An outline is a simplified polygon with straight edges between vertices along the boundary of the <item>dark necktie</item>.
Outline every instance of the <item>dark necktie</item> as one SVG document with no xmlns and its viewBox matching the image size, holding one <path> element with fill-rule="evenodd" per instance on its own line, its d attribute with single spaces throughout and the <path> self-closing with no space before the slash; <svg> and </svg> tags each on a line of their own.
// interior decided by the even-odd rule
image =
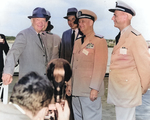
<svg viewBox="0 0 150 120">
<path fill-rule="evenodd" d="M 40 40 L 40 41 L 45 53 L 46 54 L 42 56 L 46 56 L 46 65 L 48 61 L 48 59 L 46 49 L 41 38 L 40 34 L 38 32 L 38 36 Z"/>
<path fill-rule="evenodd" d="M 73 30 L 73 32 L 71 36 L 71 44 L 73 48 L 74 45 L 75 34 L 75 30 Z"/>
<path fill-rule="evenodd" d="M 116 44 L 119 42 L 120 35 L 120 31 L 116 37 L 115 36 Z"/>
<path fill-rule="evenodd" d="M 40 42 L 43 48 L 43 42 L 42 42 L 40 34 L 38 32 L 38 36 L 40 40 Z"/>
</svg>

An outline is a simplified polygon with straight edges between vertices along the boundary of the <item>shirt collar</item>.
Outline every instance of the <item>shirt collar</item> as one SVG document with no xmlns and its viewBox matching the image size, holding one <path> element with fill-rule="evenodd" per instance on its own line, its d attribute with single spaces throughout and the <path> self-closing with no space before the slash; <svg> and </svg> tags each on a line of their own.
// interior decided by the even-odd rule
<svg viewBox="0 0 150 120">
<path fill-rule="evenodd" d="M 128 26 L 124 28 L 121 32 L 121 37 L 123 35 L 130 26 L 129 24 Z"/>
</svg>

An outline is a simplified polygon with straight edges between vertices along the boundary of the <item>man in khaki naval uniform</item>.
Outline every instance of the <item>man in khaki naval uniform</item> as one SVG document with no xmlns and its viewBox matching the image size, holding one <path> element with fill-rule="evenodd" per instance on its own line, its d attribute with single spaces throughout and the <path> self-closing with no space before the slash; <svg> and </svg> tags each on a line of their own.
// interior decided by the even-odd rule
<svg viewBox="0 0 150 120">
<path fill-rule="evenodd" d="M 71 84 L 72 86 L 72 103 L 74 115 L 75 120 L 101 120 L 102 116 L 102 112 L 101 97 L 104 93 L 104 83 L 103 79 L 105 75 L 107 62 L 108 54 L 108 50 L 106 40 L 102 37 L 96 36 L 93 29 L 93 25 L 97 18 L 96 14 L 93 12 L 89 10 L 80 10 L 77 16 L 79 20 L 79 27 L 81 31 L 85 36 L 80 38 L 75 41 L 71 64 L 72 66 L 73 74 L 72 78 L 69 82 L 69 84 L 67 93 L 69 96 L 69 90 L 71 90 Z"/>
<path fill-rule="evenodd" d="M 117 38 L 119 42 L 117 44 L 114 48 L 112 53 L 111 60 L 109 78 L 108 95 L 107 102 L 115 105 L 116 115 L 116 120 L 135 120 L 135 106 L 137 106 L 141 104 L 142 96 L 147 90 L 150 84 L 150 73 L 149 75 L 150 67 L 150 56 L 148 52 L 148 48 L 146 42 L 143 37 L 139 32 L 132 28 L 133 27 L 129 24 L 131 23 L 132 16 L 135 16 L 135 11 L 129 6 L 123 2 L 122 1 L 118 1 L 117 3 L 116 1 L 116 8 L 112 9 L 109 9 L 109 11 L 114 12 L 114 17 L 113 15 L 112 19 L 114 22 L 114 26 L 118 28 L 120 31 L 120 39 L 118 34 Z"/>
</svg>

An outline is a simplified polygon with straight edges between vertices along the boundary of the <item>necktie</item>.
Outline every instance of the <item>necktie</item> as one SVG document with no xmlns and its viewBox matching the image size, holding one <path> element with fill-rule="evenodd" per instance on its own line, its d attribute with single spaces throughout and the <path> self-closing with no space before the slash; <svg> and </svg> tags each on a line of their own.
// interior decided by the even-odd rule
<svg viewBox="0 0 150 120">
<path fill-rule="evenodd" d="M 73 48 L 75 36 L 75 30 L 73 30 L 73 32 L 71 36 L 71 44 Z"/>
<path fill-rule="evenodd" d="M 40 34 L 38 32 L 38 36 L 39 38 L 44 51 L 45 55 L 42 56 L 46 56 L 46 63 L 47 65 L 48 59 L 46 49 L 41 38 Z"/>
<path fill-rule="evenodd" d="M 40 40 L 40 42 L 43 48 L 43 45 L 40 34 L 38 32 L 38 36 Z"/>
<path fill-rule="evenodd" d="M 120 35 L 120 31 L 116 37 L 115 36 L 116 44 L 119 42 Z"/>
</svg>

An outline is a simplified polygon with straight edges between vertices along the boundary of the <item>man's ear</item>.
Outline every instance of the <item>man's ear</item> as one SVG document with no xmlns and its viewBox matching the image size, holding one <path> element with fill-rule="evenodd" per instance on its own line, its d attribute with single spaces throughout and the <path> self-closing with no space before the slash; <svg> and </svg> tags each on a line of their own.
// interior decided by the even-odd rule
<svg viewBox="0 0 150 120">
<path fill-rule="evenodd" d="M 89 20 L 89 25 L 92 26 L 93 26 L 93 22 L 94 24 L 93 20 Z"/>
</svg>

